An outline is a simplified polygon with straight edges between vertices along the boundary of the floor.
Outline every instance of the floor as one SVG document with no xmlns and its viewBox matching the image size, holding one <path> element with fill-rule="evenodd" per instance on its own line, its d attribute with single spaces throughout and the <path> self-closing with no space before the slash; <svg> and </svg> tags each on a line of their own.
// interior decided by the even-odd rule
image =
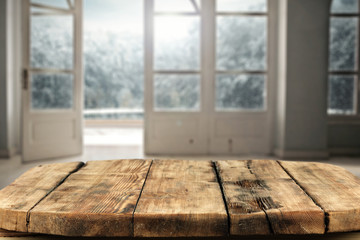
<svg viewBox="0 0 360 240">
<path fill-rule="evenodd" d="M 61 162 L 84 161 L 82 162 L 97 160 L 122 159 L 143 158 L 183 159 L 204 160 L 245 159 L 253 158 L 251 159 L 277 159 L 271 156 L 170 156 L 145 156 L 143 152 L 143 131 L 141 127 L 126 127 L 122 128 L 116 127 L 87 127 L 84 132 L 84 153 L 80 156 L 68 157 L 28 163 L 22 163 L 21 156 L 16 156 L 10 159 L 0 159 L 0 189 L 6 186 L 27 170 L 32 167 L 42 164 Z M 360 177 L 360 157 L 356 158 L 344 157 L 336 157 L 322 162 L 338 165 L 343 167 L 354 174 Z"/>
</svg>

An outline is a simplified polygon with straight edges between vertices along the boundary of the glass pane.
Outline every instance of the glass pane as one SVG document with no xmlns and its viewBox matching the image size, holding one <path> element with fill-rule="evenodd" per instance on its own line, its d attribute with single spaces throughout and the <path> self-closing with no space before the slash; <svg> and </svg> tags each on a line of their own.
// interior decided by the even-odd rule
<svg viewBox="0 0 360 240">
<path fill-rule="evenodd" d="M 174 110 L 184 111 L 189 110 L 199 110 L 200 100 L 200 76 L 194 74 L 170 75 L 166 75 L 160 74 L 154 76 L 154 86 L 155 110 L 165 110 L 169 111 Z"/>
<path fill-rule="evenodd" d="M 144 53 L 143 44 L 143 0 L 86 0 L 84 3 L 84 66 L 85 88 L 85 109 L 143 109 L 144 93 L 144 72 L 143 57 Z M 103 114 L 109 118 L 127 118 L 118 114 Z"/>
<path fill-rule="evenodd" d="M 331 12 L 334 13 L 357 13 L 359 10 L 358 4 L 359 0 L 332 0 Z"/>
<path fill-rule="evenodd" d="M 330 70 L 356 70 L 356 58 L 357 40 L 358 34 L 357 32 L 358 18 L 344 18 L 332 17 L 330 24 Z"/>
<path fill-rule="evenodd" d="M 330 76 L 329 87 L 329 101 L 328 114 L 355 114 L 354 105 L 355 83 L 355 76 Z"/>
<path fill-rule="evenodd" d="M 267 40 L 267 21 L 266 17 L 221 16 L 217 18 L 217 70 L 266 70 Z"/>
<path fill-rule="evenodd" d="M 72 108 L 73 104 L 73 76 L 68 74 L 56 74 L 58 75 L 50 74 L 33 74 L 31 83 L 32 103 L 32 109 L 67 109 Z"/>
<path fill-rule="evenodd" d="M 200 18 L 196 16 L 157 16 L 155 19 L 155 26 L 154 39 L 155 43 L 154 56 L 154 68 L 157 70 L 198 70 L 200 67 Z"/>
<path fill-rule="evenodd" d="M 267 0 L 217 0 L 217 11 L 220 12 L 266 12 L 267 10 Z"/>
<path fill-rule="evenodd" d="M 32 3 L 40 4 L 53 7 L 63 8 L 65 9 L 69 9 L 69 7 L 67 1 L 68 0 L 31 0 L 31 4 Z"/>
<path fill-rule="evenodd" d="M 265 106 L 266 93 L 265 86 L 265 75 L 243 75 L 225 74 L 217 75 L 216 82 L 216 110 L 264 110 Z"/>
<path fill-rule="evenodd" d="M 68 69 L 73 69 L 73 16 L 31 16 L 31 66 L 34 68 L 45 68 Z"/>
<path fill-rule="evenodd" d="M 193 0 L 155 0 L 155 12 L 195 12 L 197 11 L 192 1 Z M 198 9 L 200 9 L 201 0 L 196 0 L 195 2 L 197 6 Z"/>
</svg>

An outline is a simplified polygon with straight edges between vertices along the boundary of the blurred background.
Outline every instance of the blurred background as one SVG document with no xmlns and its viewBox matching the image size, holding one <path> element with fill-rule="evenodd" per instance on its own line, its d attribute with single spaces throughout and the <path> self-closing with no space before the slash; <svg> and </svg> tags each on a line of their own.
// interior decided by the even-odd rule
<svg viewBox="0 0 360 240">
<path fill-rule="evenodd" d="M 360 125 L 359 42 L 360 8 L 359 0 L 100 0 L 0 0 L 0 139 L 0 189 L 31 167 L 42 163 L 132 158 L 223 159 L 247 159 L 251 158 L 323 161 L 340 165 L 360 176 Z"/>
</svg>

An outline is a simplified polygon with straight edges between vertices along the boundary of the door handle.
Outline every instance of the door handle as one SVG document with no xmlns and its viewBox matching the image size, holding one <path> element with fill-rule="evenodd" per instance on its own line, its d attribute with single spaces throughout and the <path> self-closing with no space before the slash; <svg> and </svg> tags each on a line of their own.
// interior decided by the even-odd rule
<svg viewBox="0 0 360 240">
<path fill-rule="evenodd" d="M 23 75 L 22 84 L 23 90 L 28 90 L 29 85 L 29 81 L 28 70 L 26 69 L 23 70 Z"/>
</svg>

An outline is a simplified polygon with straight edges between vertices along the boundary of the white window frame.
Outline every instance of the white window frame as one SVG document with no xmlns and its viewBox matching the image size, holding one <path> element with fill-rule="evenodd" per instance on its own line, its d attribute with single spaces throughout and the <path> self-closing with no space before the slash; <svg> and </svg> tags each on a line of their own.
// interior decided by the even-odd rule
<svg viewBox="0 0 360 240">
<path fill-rule="evenodd" d="M 30 161 L 77 155 L 82 154 L 83 148 L 83 80 L 82 57 L 82 18 L 83 0 L 79 0 L 67 1 L 68 7 L 67 9 L 40 4 L 32 3 L 31 0 L 24 0 L 22 4 L 23 17 L 22 21 L 24 26 L 22 44 L 23 57 L 22 62 L 23 67 L 22 108 L 22 153 L 23 161 Z M 72 16 L 73 36 L 73 65 L 71 69 L 43 68 L 35 68 L 31 66 L 30 58 L 31 54 L 31 24 L 31 16 L 52 16 L 67 15 Z M 64 73 L 73 75 L 73 100 L 71 108 L 61 109 L 32 109 L 31 102 L 31 73 L 40 73 L 59 74 Z M 42 137 L 37 140 L 34 136 L 36 135 L 35 131 L 43 133 Z M 31 7 L 47 10 L 45 12 L 39 11 L 31 12 Z M 60 135 L 65 131 L 71 135 Z M 47 131 L 50 127 L 52 131 Z M 34 129 L 37 125 L 37 130 Z"/>
<path fill-rule="evenodd" d="M 355 70 L 329 70 L 328 75 L 328 85 L 329 83 L 330 76 L 355 76 L 354 97 L 354 110 L 355 110 L 354 114 L 328 114 L 329 102 L 329 96 L 327 102 L 327 112 L 329 120 L 329 124 L 339 124 L 352 122 L 356 122 L 360 121 L 360 1 L 358 0 L 359 4 L 358 5 L 358 13 L 332 13 L 330 8 L 329 20 L 339 17 L 344 18 L 352 18 L 357 17 L 358 19 L 357 39 L 356 44 L 356 66 Z M 327 90 L 329 95 L 329 87 Z M 329 25 L 329 32 L 330 30 L 330 23 Z M 330 53 L 330 46 L 329 48 L 329 55 Z"/>
<path fill-rule="evenodd" d="M 192 3 L 197 11 L 191 12 L 171 12 L 173 11 L 165 12 L 155 12 L 155 0 L 145 0 L 144 8 L 145 13 L 144 17 L 145 21 L 146 30 L 144 38 L 145 43 L 145 55 L 144 59 L 145 63 L 145 73 L 144 71 L 145 79 L 145 99 L 149 99 L 149 101 L 145 103 L 144 109 L 146 109 L 145 112 L 170 114 L 177 113 L 200 113 L 203 109 L 202 86 L 203 78 L 202 76 L 203 72 L 203 46 L 203 41 L 202 30 L 203 26 L 202 21 L 202 16 L 203 10 L 199 9 L 195 1 L 193 0 L 187 0 Z M 155 60 L 154 41 L 154 20 L 156 16 L 197 16 L 200 18 L 200 22 L 199 51 L 199 56 L 200 64 L 198 70 L 159 70 L 155 69 L 154 64 Z M 199 83 L 200 87 L 199 96 L 199 108 L 197 109 L 182 110 L 176 109 L 155 109 L 154 88 L 154 76 L 158 74 L 175 74 L 179 75 L 186 74 L 197 74 L 200 78 Z"/>
<path fill-rule="evenodd" d="M 215 55 L 213 60 L 214 62 L 214 67 L 215 71 L 214 76 L 214 92 L 213 105 L 214 103 L 213 111 L 220 113 L 222 112 L 247 113 L 263 113 L 268 111 L 269 93 L 269 89 L 268 85 L 269 79 L 269 39 L 270 23 L 269 19 L 270 3 L 268 3 L 272 0 L 267 0 L 267 8 L 265 12 L 255 12 L 238 11 L 230 12 L 216 11 L 216 0 L 215 1 L 215 16 L 214 14 L 215 22 L 215 30 L 214 47 L 213 45 Z M 217 18 L 219 16 L 231 16 L 266 17 L 266 28 L 267 32 L 266 37 L 266 57 L 265 55 L 266 68 L 263 70 L 218 70 L 216 62 L 217 58 L 216 54 L 217 40 L 216 30 Z M 251 75 L 264 75 L 265 79 L 264 87 L 265 95 L 264 101 L 264 105 L 262 109 L 217 109 L 216 106 L 216 74 L 235 74 L 240 75 L 244 74 Z"/>
<path fill-rule="evenodd" d="M 266 61 L 267 65 L 265 71 L 237 71 L 236 73 L 264 74 L 266 78 L 264 89 L 266 93 L 263 108 L 259 110 L 241 109 L 218 111 L 216 107 L 216 74 L 222 72 L 216 70 L 216 0 L 202 0 L 201 9 L 201 38 L 200 42 L 201 63 L 199 72 L 201 76 L 200 89 L 200 111 L 154 111 L 154 93 L 153 77 L 156 72 L 153 68 L 154 60 L 154 41 L 153 37 L 154 23 L 154 0 L 145 0 L 145 36 L 144 40 L 145 50 L 145 105 L 145 154 L 231 154 L 268 154 L 272 152 L 273 121 L 275 106 L 275 88 L 276 71 L 273 65 L 276 59 L 276 20 L 277 1 L 267 0 L 267 12 L 253 13 L 244 12 L 224 13 L 228 15 L 267 16 L 267 46 Z M 172 74 L 178 71 L 171 71 Z"/>
</svg>

